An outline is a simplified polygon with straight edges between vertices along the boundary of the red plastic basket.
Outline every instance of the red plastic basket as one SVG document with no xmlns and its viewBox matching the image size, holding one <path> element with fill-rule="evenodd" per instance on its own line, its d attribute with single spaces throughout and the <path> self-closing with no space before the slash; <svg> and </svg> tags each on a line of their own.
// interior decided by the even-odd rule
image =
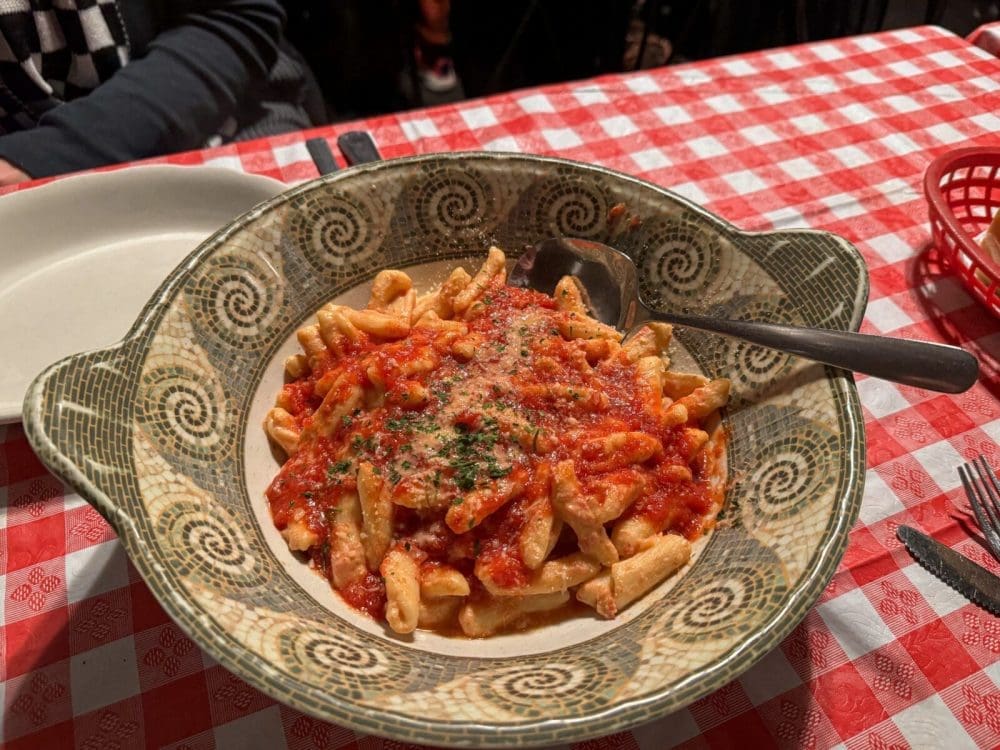
<svg viewBox="0 0 1000 750">
<path fill-rule="evenodd" d="M 976 148 L 951 151 L 935 159 L 927 169 L 924 180 L 924 189 L 928 204 L 933 240 L 946 266 L 957 275 L 966 288 L 995 315 L 1000 317 L 1000 264 L 990 258 L 974 239 L 983 233 L 1000 207 L 1000 148 Z"/>
</svg>

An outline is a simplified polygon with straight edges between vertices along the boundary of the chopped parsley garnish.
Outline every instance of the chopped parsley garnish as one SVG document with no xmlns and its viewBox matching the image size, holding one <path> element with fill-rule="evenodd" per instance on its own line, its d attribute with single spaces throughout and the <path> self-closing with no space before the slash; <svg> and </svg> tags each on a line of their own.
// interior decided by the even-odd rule
<svg viewBox="0 0 1000 750">
<path fill-rule="evenodd" d="M 493 479 L 498 479 L 508 475 L 511 471 L 511 467 L 502 467 L 494 463 L 487 466 L 487 474 Z"/>
<path fill-rule="evenodd" d="M 332 479 L 338 475 L 343 474 L 348 471 L 351 465 L 351 461 L 346 459 L 330 464 L 327 468 L 327 477 Z"/>
<path fill-rule="evenodd" d="M 351 446 L 354 450 L 359 451 L 375 452 L 376 448 L 376 443 L 375 438 L 371 436 L 364 438 L 357 434 L 352 437 Z"/>
<path fill-rule="evenodd" d="M 450 464 L 455 471 L 453 479 L 456 485 L 463 490 L 471 490 L 476 486 L 478 475 L 478 468 L 475 462 L 471 461 L 462 462 L 454 461 Z"/>
<path fill-rule="evenodd" d="M 443 444 L 440 455 L 447 458 L 449 466 L 454 473 L 452 478 L 459 490 L 468 491 L 476 487 L 483 473 L 494 480 L 505 476 L 510 472 L 511 467 L 501 467 L 492 451 L 500 438 L 498 423 L 495 418 L 485 417 L 482 421 L 482 428 L 473 431 L 461 424 L 455 426 L 455 436 Z"/>
<path fill-rule="evenodd" d="M 409 413 L 399 417 L 387 419 L 384 426 L 390 431 L 410 433 L 415 432 L 434 432 L 437 428 L 432 416 L 419 413 Z"/>
</svg>

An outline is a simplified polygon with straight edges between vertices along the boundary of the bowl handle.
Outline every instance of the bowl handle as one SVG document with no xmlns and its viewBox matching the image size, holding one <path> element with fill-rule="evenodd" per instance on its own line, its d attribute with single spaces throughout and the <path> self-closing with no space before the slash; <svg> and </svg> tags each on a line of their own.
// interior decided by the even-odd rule
<svg viewBox="0 0 1000 750">
<path fill-rule="evenodd" d="M 808 228 L 790 228 L 765 232 L 741 233 L 753 243 L 763 243 L 763 251 L 756 247 L 751 253 L 768 273 L 780 281 L 791 296 L 814 301 L 809 305 L 812 318 L 799 323 L 813 327 L 856 332 L 860 328 L 866 308 L 870 289 L 867 266 L 860 251 L 847 239 L 829 232 Z M 788 273 L 785 258 L 793 258 L 810 269 L 808 273 Z"/>
<path fill-rule="evenodd" d="M 71 356 L 50 366 L 35 378 L 27 392 L 22 411 L 25 432 L 33 449 L 46 467 L 73 488 L 99 511 L 120 534 L 127 514 L 123 514 L 122 500 L 140 496 L 133 469 L 133 414 L 137 384 L 126 376 L 130 362 L 136 360 L 138 345 L 134 341 L 121 343 L 109 348 Z"/>
</svg>

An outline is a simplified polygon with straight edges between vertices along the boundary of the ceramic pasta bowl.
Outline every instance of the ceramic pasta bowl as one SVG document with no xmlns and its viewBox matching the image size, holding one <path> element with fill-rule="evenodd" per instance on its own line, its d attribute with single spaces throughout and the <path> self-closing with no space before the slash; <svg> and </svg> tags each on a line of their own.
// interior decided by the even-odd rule
<svg viewBox="0 0 1000 750">
<path fill-rule="evenodd" d="M 857 329 L 867 300 L 867 278 L 862 258 L 846 240 L 820 232 L 745 233 L 661 188 L 605 169 L 553 159 L 517 155 L 451 154 L 390 161 L 359 167 L 300 186 L 254 208 L 202 244 L 160 286 L 125 339 L 115 346 L 70 357 L 48 368 L 34 381 L 24 406 L 25 429 L 40 458 L 107 517 L 158 600 L 188 634 L 219 662 L 270 696 L 314 716 L 366 732 L 430 744 L 503 747 L 540 745 L 606 734 L 668 714 L 730 681 L 780 642 L 811 607 L 837 566 L 861 502 L 865 454 L 861 413 L 851 375 L 788 355 L 694 331 L 678 330 L 670 353 L 678 369 L 732 378 L 734 388 L 726 414 L 728 497 L 717 528 L 697 544 L 692 562 L 612 621 L 583 616 L 520 633 L 473 641 L 420 631 L 404 639 L 344 605 L 323 577 L 290 552 L 271 522 L 263 491 L 280 465 L 260 426 L 281 382 L 283 358 L 297 349 L 293 332 L 328 300 L 363 306 L 371 278 L 382 268 L 405 268 L 419 288 L 439 280 L 459 262 L 473 269 L 491 243 L 515 257 L 529 243 L 560 234 L 611 243 L 636 259 L 645 296 L 658 307 L 839 329 Z"/>
</svg>

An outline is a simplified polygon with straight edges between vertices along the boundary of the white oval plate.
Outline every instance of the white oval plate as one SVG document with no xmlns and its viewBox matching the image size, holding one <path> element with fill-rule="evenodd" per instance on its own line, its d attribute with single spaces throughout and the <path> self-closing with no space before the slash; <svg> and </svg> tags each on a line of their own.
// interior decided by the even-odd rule
<svg viewBox="0 0 1000 750">
<path fill-rule="evenodd" d="M 208 236 L 250 208 L 287 188 L 279 180 L 218 168 L 157 165 L 75 176 L 0 198 L 0 352 L 0 424 L 20 420 L 23 397 L 32 378 L 47 365 L 74 352 L 107 346 L 123 337 L 155 289 L 176 265 Z"/>
</svg>

